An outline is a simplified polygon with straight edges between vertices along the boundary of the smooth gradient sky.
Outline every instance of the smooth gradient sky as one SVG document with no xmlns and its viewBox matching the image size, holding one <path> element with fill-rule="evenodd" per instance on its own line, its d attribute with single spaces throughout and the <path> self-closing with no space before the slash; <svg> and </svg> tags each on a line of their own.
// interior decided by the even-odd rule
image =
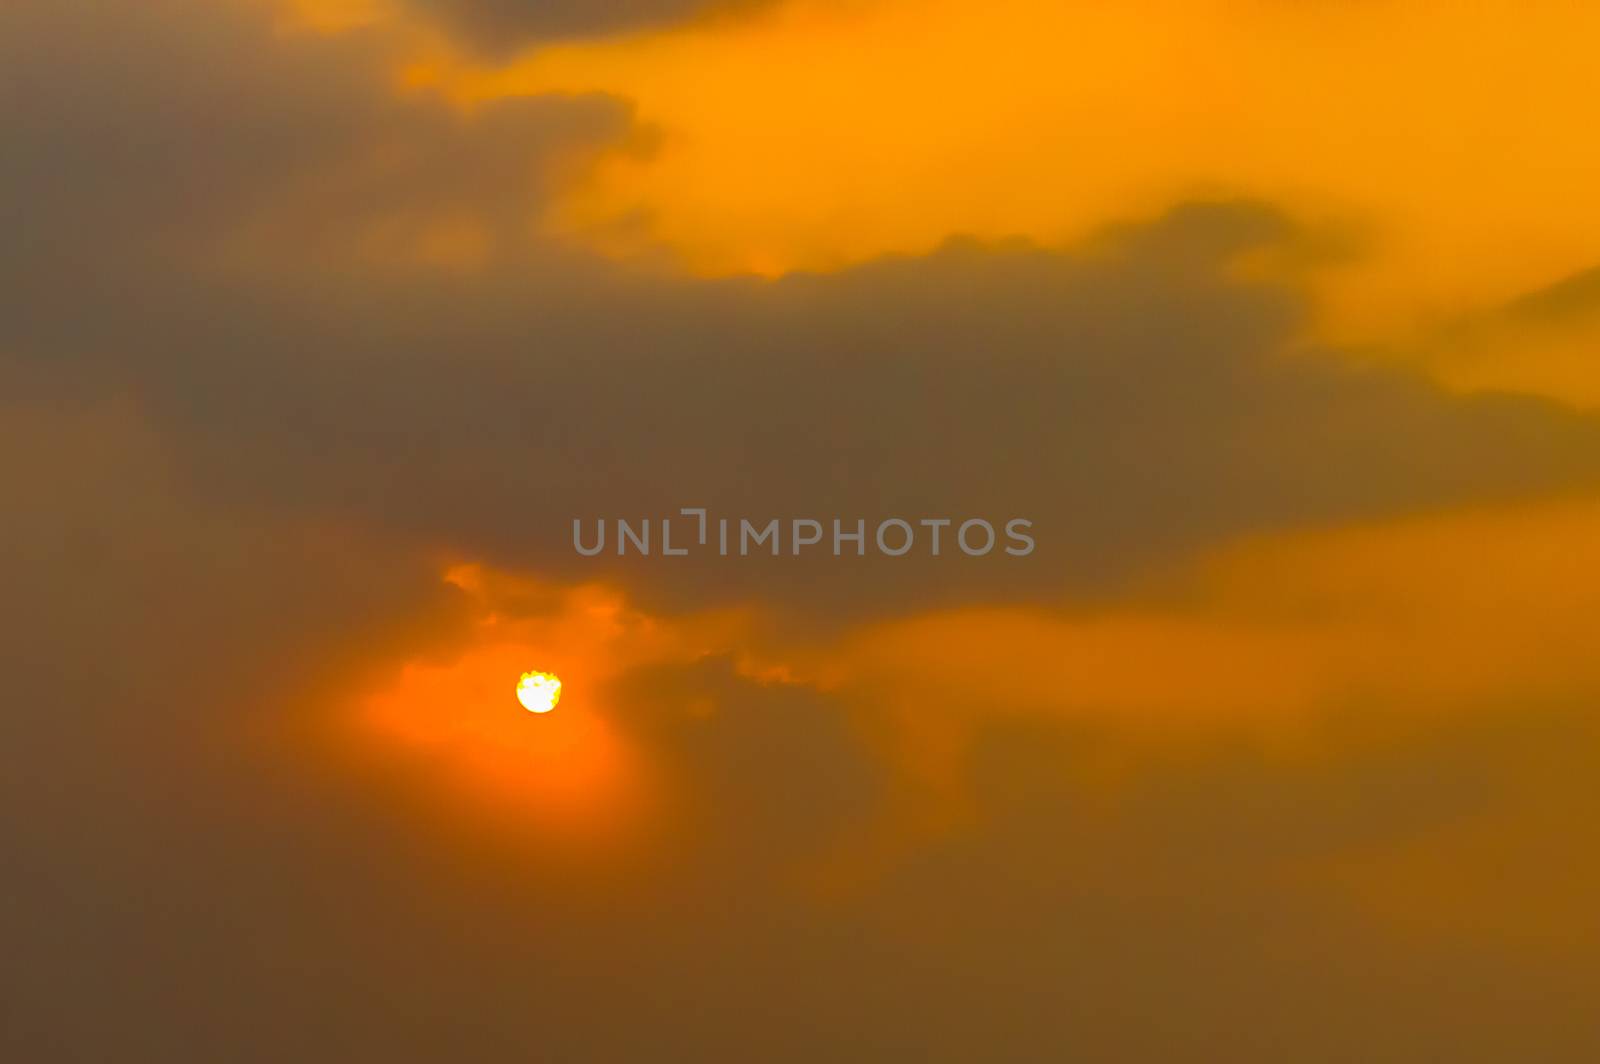
<svg viewBox="0 0 1600 1064">
<path fill-rule="evenodd" d="M 1110 4 L 1024 0 L 10 0 L 0 6 L 0 652 L 8 683 L 0 724 L 0 1056 L 13 1061 L 599 1061 L 1590 1062 L 1600 1053 L 1600 849 L 1600 404 L 1599 9 L 1553 0 L 1147 0 Z M 688 505 L 739 518 L 1029 517 L 1038 547 L 1030 557 L 581 558 L 571 547 L 572 518 L 668 516 Z M 534 667 L 561 674 L 561 706 L 536 718 L 515 703 L 516 677 Z"/>
</svg>

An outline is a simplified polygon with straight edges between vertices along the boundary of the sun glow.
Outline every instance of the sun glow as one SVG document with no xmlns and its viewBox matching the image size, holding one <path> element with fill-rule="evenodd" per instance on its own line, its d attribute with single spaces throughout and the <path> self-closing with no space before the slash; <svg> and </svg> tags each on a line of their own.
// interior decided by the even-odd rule
<svg viewBox="0 0 1600 1064">
<path fill-rule="evenodd" d="M 654 783 L 629 731 L 619 724 L 616 691 L 637 668 L 698 662 L 718 648 L 736 644 L 749 620 L 738 612 L 669 619 L 649 616 L 631 607 L 620 592 L 598 585 L 562 586 L 464 563 L 441 574 L 476 617 L 442 643 L 409 659 L 394 661 L 386 676 L 353 704 L 363 749 L 374 736 L 393 753 L 487 809 L 512 813 L 542 831 L 593 841 L 623 839 L 647 815 Z M 506 696 L 513 676 L 518 703 L 537 715 L 537 722 L 517 712 Z M 560 699 L 567 683 L 573 684 L 574 697 Z"/>
<path fill-rule="evenodd" d="M 558 677 L 550 673 L 534 671 L 522 674 L 517 685 L 517 698 L 528 711 L 538 714 L 543 714 L 552 711 L 560 700 L 562 684 Z"/>
</svg>

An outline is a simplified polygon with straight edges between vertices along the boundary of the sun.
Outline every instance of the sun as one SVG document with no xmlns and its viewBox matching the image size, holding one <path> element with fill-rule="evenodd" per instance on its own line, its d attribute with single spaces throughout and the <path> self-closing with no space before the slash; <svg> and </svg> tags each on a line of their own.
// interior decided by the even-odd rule
<svg viewBox="0 0 1600 1064">
<path fill-rule="evenodd" d="M 517 696 L 522 705 L 531 712 L 538 714 L 547 713 L 554 709 L 560 699 L 562 682 L 555 674 L 536 671 L 521 674 L 517 687 Z"/>
</svg>

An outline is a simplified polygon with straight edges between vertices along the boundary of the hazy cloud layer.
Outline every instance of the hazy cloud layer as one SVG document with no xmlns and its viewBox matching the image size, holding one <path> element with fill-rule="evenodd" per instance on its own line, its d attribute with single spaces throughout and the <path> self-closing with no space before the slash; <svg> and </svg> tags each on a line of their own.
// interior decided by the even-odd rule
<svg viewBox="0 0 1600 1064">
<path fill-rule="evenodd" d="M 1600 469 L 1600 425 L 1548 401 L 1490 396 L 1462 398 L 1392 369 L 1349 369 L 1327 354 L 1286 352 L 1293 307 L 1283 292 L 1224 281 L 1233 232 L 1258 228 L 1265 216 L 1254 206 L 1190 207 L 1110 250 L 1081 254 L 957 244 L 927 259 L 888 262 L 831 276 L 768 282 L 645 282 L 601 274 L 555 278 L 537 264 L 472 284 L 416 277 L 340 291 L 246 290 L 202 280 L 144 292 L 135 306 L 98 298 L 95 319 L 45 317 L 41 298 L 10 316 L 31 341 L 111 366 L 182 442 L 182 458 L 205 491 L 240 505 L 339 515 L 386 537 L 451 547 L 498 563 L 575 578 L 621 573 L 640 587 L 703 602 L 744 593 L 752 581 L 793 605 L 900 609 L 936 601 L 1033 599 L 1114 586 L 1140 565 L 1182 555 L 1241 533 L 1567 491 L 1593 484 Z M 665 517 L 693 504 L 738 520 L 937 518 L 1031 519 L 1039 546 L 1033 557 L 834 559 L 822 549 L 801 558 L 579 559 L 571 544 L 571 520 Z"/>
<path fill-rule="evenodd" d="M 1292 220 L 1257 202 L 1192 203 L 1067 250 L 956 240 L 933 254 L 775 282 L 705 281 L 600 262 L 539 234 L 538 218 L 568 175 L 606 152 L 649 150 L 623 103 L 603 98 L 506 100 L 470 115 L 391 91 L 384 38 L 279 37 L 261 10 L 192 0 L 25 2 L 0 8 L 1 121 L 9 135 L 0 165 L 0 472 L 5 710 L 0 715 L 0 822 L 10 902 L 0 913 L 0 1057 L 19 1060 L 778 1060 L 1413 1061 L 1594 1060 L 1596 950 L 1591 636 L 1592 517 L 1506 550 L 1517 525 L 1467 524 L 1444 553 L 1427 533 L 1389 545 L 1380 518 L 1590 493 L 1600 472 L 1600 422 L 1550 400 L 1450 393 L 1423 377 L 1298 347 L 1298 294 L 1240 269 L 1249 254 L 1302 240 Z M 1326 638 L 1307 665 L 1252 643 L 1238 670 L 1317 669 L 1286 741 L 1262 725 L 1138 729 L 1077 685 L 1068 716 L 1020 677 L 940 679 L 978 659 L 910 628 L 927 661 L 917 685 L 763 673 L 774 639 L 704 638 L 703 610 L 746 602 L 761 619 L 807 617 L 848 652 L 860 620 L 938 623 L 922 607 L 1002 603 L 1049 635 L 1139 581 L 1239 539 L 1352 521 L 1378 525 L 1353 547 L 1304 546 L 1225 567 L 1163 607 L 1183 620 Z M 631 594 L 586 624 L 692 637 L 588 690 L 651 798 L 638 845 L 588 849 L 500 804 L 454 791 L 427 728 L 407 751 L 338 729 L 364 697 L 533 621 L 560 628 L 567 616 L 535 591 L 477 600 L 439 582 L 444 559 L 492 561 L 560 588 L 603 576 Z M 1030 516 L 1040 545 L 1032 558 L 829 561 L 575 558 L 571 518 L 659 516 L 693 503 L 735 516 Z M 1182 653 L 1138 655 L 1125 668 L 1196 689 L 1210 676 Z M 1417 648 L 1398 668 L 1377 642 Z"/>
<path fill-rule="evenodd" d="M 1597 1049 L 1585 988 L 1596 978 L 1592 906 L 1593 720 L 1579 704 L 1487 706 L 1423 726 L 1377 711 L 1323 727 L 1305 749 L 1271 752 L 1241 736 L 1150 746 L 1101 725 L 991 721 L 960 759 L 961 819 L 886 856 L 851 858 L 857 831 L 925 801 L 825 695 L 741 682 L 719 661 L 629 675 L 620 716 L 684 793 L 651 855 L 611 868 L 571 861 L 514 821 L 477 823 L 391 769 L 334 772 L 302 748 L 262 748 L 289 676 L 410 615 L 415 642 L 447 612 L 404 560 L 185 507 L 160 474 L 160 449 L 122 414 L 27 418 L 8 407 L 4 471 L 30 523 L 4 529 L 6 559 L 26 558 L 30 583 L 9 588 L 23 652 L 11 664 L 0 825 L 13 860 L 2 1044 L 21 1059 L 344 1059 L 352 1054 L 418 1062 L 456 1053 L 494 1062 L 546 1055 L 629 1061 L 643 1055 L 926 1060 L 1025 1059 L 1084 1052 L 1109 1061 L 1277 1061 L 1288 1044 L 1302 1060 L 1409 1059 L 1435 1052 L 1486 1064 L 1526 1051 L 1548 1061 L 1585 1061 Z M 1550 920 L 1552 933 L 1519 943 L 1515 926 Z M 32 455 L 51 455 L 50 476 L 27 476 Z"/>
<path fill-rule="evenodd" d="M 1592 410 L 1600 405 L 1600 388 L 1595 383 L 1592 354 L 1600 327 L 1600 267 L 1589 267 L 1494 307 L 1447 322 L 1430 337 L 1423 350 L 1429 368 L 1443 379 L 1471 389 L 1502 388 L 1558 396 Z"/>
<path fill-rule="evenodd" d="M 381 534 L 566 577 L 616 574 L 679 603 L 747 594 L 752 582 L 793 606 L 893 610 L 939 601 L 1033 599 L 1114 586 L 1136 568 L 1247 532 L 1576 490 L 1600 475 L 1600 423 L 1546 401 L 1499 396 L 1456 397 L 1396 369 L 1352 369 L 1335 354 L 1293 351 L 1297 300 L 1285 288 L 1231 279 L 1238 255 L 1299 240 L 1291 223 L 1256 203 L 1192 204 L 1079 252 L 956 241 L 933 255 L 772 282 L 655 278 L 594 262 L 532 234 L 548 159 L 630 137 L 622 110 L 602 99 L 511 99 L 466 116 L 388 96 L 369 58 L 364 79 L 351 71 L 362 42 L 250 49 L 202 94 L 200 72 L 246 44 L 251 21 L 207 9 L 211 38 L 174 40 L 162 13 L 122 13 L 131 42 L 116 65 L 91 65 L 72 88 L 33 95 L 11 202 L 27 202 L 0 341 L 45 376 L 131 390 L 175 439 L 179 456 L 205 491 L 242 506 L 339 515 Z M 662 517 L 694 504 L 738 520 L 950 518 L 1032 519 L 1039 547 L 1033 557 L 849 559 L 580 560 L 570 545 L 572 519 Z M 429 234 L 451 226 L 493 235 L 465 271 L 427 261 Z M 39 20 L 40 46 L 76 46 L 71 6 Z M 43 80 L 45 67 L 16 45 L 21 79 Z M 114 149 L 129 129 L 166 150 Z M 192 195 L 175 176 L 206 175 Z"/>
</svg>

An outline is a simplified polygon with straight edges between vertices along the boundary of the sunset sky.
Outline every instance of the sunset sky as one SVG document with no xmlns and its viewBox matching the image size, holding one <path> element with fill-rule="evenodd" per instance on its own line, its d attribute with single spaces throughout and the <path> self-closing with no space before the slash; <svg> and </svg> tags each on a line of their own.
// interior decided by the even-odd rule
<svg viewBox="0 0 1600 1064">
<path fill-rule="evenodd" d="M 0 717 L 0 1058 L 22 1062 L 1082 1061 L 1097 1064 L 1595 1062 L 1600 1051 L 1600 136 L 1600 5 L 1537 0 L 0 0 L 0 563 L 7 694 Z M 790 520 L 886 519 L 1029 520 L 1031 554 L 910 553 L 790 551 Z M 694 533 L 680 508 L 785 525 L 779 555 L 579 553 L 572 522 L 675 518 L 674 543 Z M 560 677 L 560 701 L 527 713 L 517 683 L 530 671 Z"/>
</svg>

